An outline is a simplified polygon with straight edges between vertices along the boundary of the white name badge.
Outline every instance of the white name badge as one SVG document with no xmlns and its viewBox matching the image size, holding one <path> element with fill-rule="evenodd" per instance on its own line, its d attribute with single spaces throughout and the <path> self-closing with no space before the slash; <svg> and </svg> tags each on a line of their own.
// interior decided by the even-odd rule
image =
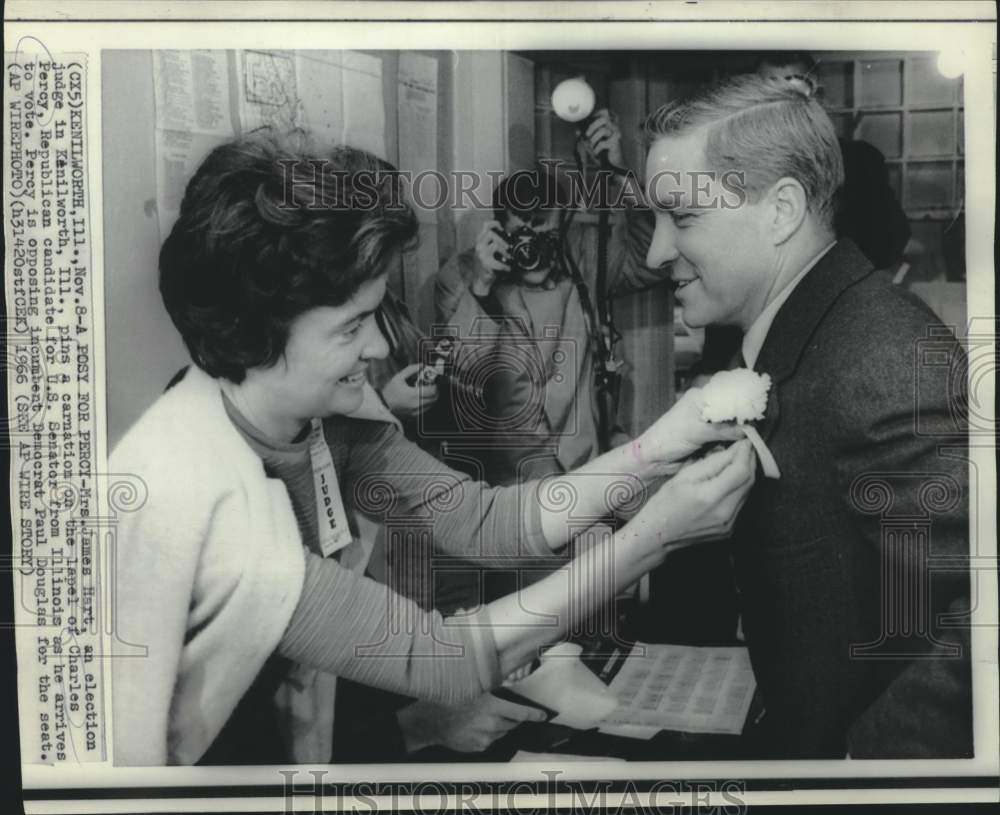
<svg viewBox="0 0 1000 815">
<path fill-rule="evenodd" d="M 329 557 L 352 542 L 352 538 L 330 451 L 324 437 L 322 422 L 315 418 L 311 424 L 309 444 L 315 491 L 320 548 L 324 557 Z"/>
</svg>

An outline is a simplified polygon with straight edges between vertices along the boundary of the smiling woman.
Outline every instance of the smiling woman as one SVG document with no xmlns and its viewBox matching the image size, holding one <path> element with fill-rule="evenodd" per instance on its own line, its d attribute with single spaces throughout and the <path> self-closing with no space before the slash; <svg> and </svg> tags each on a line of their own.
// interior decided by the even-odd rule
<svg viewBox="0 0 1000 815">
<path fill-rule="evenodd" d="M 388 353 L 373 316 L 385 293 L 387 270 L 416 234 L 416 218 L 398 194 L 392 168 L 362 151 L 343 147 L 323 155 L 310 154 L 304 143 L 263 134 L 218 147 L 187 186 L 179 218 L 160 254 L 160 286 L 165 304 L 195 363 L 128 431 L 111 456 L 111 471 L 133 474 L 145 483 L 146 502 L 121 518 L 117 531 L 118 639 L 114 664 L 115 760 L 123 764 L 329 762 L 331 755 L 336 677 L 449 704 L 465 701 L 493 688 L 586 613 L 661 561 L 670 543 L 727 527 L 753 480 L 752 455 L 745 443 L 708 457 L 669 481 L 623 530 L 600 538 L 560 574 L 451 620 L 423 610 L 363 575 L 372 544 L 356 535 L 348 510 L 378 521 L 409 519 L 444 553 L 511 558 L 549 555 L 568 541 L 570 512 L 596 517 L 614 511 L 700 445 L 743 435 L 733 426 L 701 422 L 699 407 L 688 399 L 635 441 L 564 477 L 576 504 L 543 507 L 536 483 L 493 488 L 452 471 L 405 439 L 366 382 L 367 363 Z M 146 658 L 132 658 L 135 646 L 146 647 Z M 539 613 L 554 624 L 537 626 Z"/>
<path fill-rule="evenodd" d="M 341 306 L 319 306 L 298 316 L 291 322 L 282 358 L 274 366 L 250 368 L 241 384 L 236 384 L 223 380 L 223 391 L 260 429 L 277 438 L 291 439 L 314 417 L 351 413 L 362 407 L 368 360 L 385 358 L 389 348 L 375 321 L 374 314 L 385 293 L 387 276 L 383 272 L 373 279 L 363 283 L 356 294 Z"/>
</svg>

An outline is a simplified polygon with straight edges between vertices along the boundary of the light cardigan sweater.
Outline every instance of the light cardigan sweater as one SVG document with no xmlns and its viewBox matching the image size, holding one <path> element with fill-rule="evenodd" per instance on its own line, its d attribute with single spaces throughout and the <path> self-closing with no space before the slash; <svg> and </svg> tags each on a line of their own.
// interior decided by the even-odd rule
<svg viewBox="0 0 1000 815">
<path fill-rule="evenodd" d="M 294 613 L 304 613 L 301 607 L 306 559 L 298 526 L 284 483 L 266 476 L 262 462 L 227 416 L 217 381 L 192 366 L 183 379 L 157 401 L 123 439 L 111 456 L 111 471 L 140 478 L 145 488 L 132 512 L 119 513 L 117 531 L 117 638 L 113 650 L 113 688 L 116 764 L 193 764 L 205 753 L 283 636 Z M 320 697 L 310 702 L 317 733 L 302 738 L 291 721 L 294 738 L 317 761 L 327 760 L 330 731 L 314 713 Z M 530 509 L 524 495 L 487 496 L 474 490 L 467 497 L 483 496 L 471 504 L 475 517 L 500 503 Z M 468 645 L 467 657 L 482 665 L 484 655 L 495 663 L 496 654 L 479 653 L 493 638 L 462 637 Z M 520 537 L 502 517 L 492 533 L 502 535 L 501 551 Z M 427 481 L 413 472 L 407 490 Z M 549 551 L 540 541 L 535 552 Z"/>
<path fill-rule="evenodd" d="M 296 607 L 303 586 L 305 558 L 300 534 L 284 483 L 266 477 L 261 461 L 227 417 L 217 381 L 193 366 L 181 382 L 160 397 L 125 436 L 110 457 L 111 472 L 140 478 L 146 487 L 140 508 L 118 514 L 116 557 L 117 612 L 112 685 L 116 763 L 135 765 L 192 764 L 205 752 L 278 643 Z"/>
</svg>

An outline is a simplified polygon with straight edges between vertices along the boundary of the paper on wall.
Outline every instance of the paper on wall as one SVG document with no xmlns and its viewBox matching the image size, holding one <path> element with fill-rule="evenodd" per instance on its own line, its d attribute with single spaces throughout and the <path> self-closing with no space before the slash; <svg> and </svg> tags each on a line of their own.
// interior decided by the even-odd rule
<svg viewBox="0 0 1000 815">
<path fill-rule="evenodd" d="M 300 99 L 300 124 L 310 131 L 321 147 L 326 148 L 338 143 L 342 136 L 344 126 L 342 80 L 342 52 L 337 50 L 296 51 L 295 66 Z"/>
<path fill-rule="evenodd" d="M 366 150 L 384 159 L 387 157 L 384 138 L 385 120 L 382 85 L 382 62 L 379 58 L 352 51 L 343 51 L 342 56 L 342 89 L 343 123 L 341 141 L 345 144 Z"/>
<path fill-rule="evenodd" d="M 291 52 L 246 50 L 237 52 L 237 66 L 238 104 L 241 132 L 247 133 L 262 127 L 272 127 L 281 133 L 299 125 L 299 99 L 294 60 Z"/>
<path fill-rule="evenodd" d="M 165 50 L 154 52 L 154 75 L 156 128 L 229 136 L 232 132 L 227 56 L 225 51 L 188 51 Z"/>
<path fill-rule="evenodd" d="M 187 51 L 165 50 L 154 52 L 155 127 L 157 214 L 161 237 L 168 235 L 177 216 L 185 187 L 196 168 L 211 150 L 233 137 L 227 53 L 223 51 Z"/>
<path fill-rule="evenodd" d="M 399 167 L 412 173 L 415 181 L 421 178 L 422 171 L 436 169 L 438 132 L 437 110 L 438 62 L 436 58 L 404 51 L 399 57 L 397 83 L 398 145 Z M 410 191 L 420 225 L 420 244 L 415 250 L 405 254 L 403 260 L 404 296 L 420 326 L 430 326 L 434 320 L 433 305 L 429 296 L 421 296 L 429 280 L 437 273 L 439 262 L 437 236 L 437 208 L 422 204 L 432 204 L 441 191 L 430 175 L 425 175 L 420 189 Z"/>
<path fill-rule="evenodd" d="M 419 54 L 404 52 L 399 56 L 397 106 L 398 112 L 398 140 L 400 169 L 412 171 L 415 177 L 422 171 L 437 169 L 437 78 L 438 66 L 437 59 Z M 437 219 L 437 208 L 430 206 L 420 206 L 420 202 L 431 203 L 439 196 L 439 188 L 432 183 L 427 183 L 427 189 L 418 190 L 416 213 L 422 223 L 435 223 Z"/>
</svg>

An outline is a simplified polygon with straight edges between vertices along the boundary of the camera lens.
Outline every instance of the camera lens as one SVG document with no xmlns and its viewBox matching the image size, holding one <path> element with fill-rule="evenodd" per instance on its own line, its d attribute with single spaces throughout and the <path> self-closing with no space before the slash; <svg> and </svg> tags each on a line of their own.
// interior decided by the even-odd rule
<svg viewBox="0 0 1000 815">
<path fill-rule="evenodd" d="M 533 271 L 539 267 L 541 259 L 541 254 L 532 237 L 528 236 L 519 239 L 518 243 L 514 246 L 511 253 L 514 263 L 521 269 L 525 271 Z"/>
</svg>

